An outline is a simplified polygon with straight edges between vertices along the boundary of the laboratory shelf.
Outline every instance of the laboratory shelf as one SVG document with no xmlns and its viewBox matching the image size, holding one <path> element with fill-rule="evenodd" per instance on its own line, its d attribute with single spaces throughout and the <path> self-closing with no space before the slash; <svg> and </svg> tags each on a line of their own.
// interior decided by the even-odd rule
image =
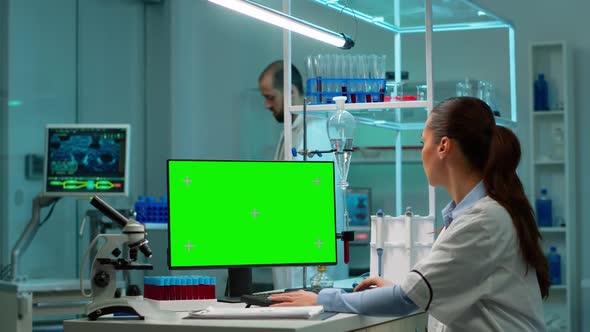
<svg viewBox="0 0 590 332">
<path fill-rule="evenodd" d="M 551 291 L 567 291 L 567 285 L 561 284 L 559 285 L 551 285 L 550 288 Z"/>
<path fill-rule="evenodd" d="M 370 126 L 381 128 L 397 130 L 419 130 L 423 129 L 427 114 L 426 110 L 427 102 L 423 101 L 401 101 L 399 102 L 352 103 L 345 104 L 345 109 L 356 117 L 357 123 Z M 329 116 L 332 112 L 336 112 L 336 108 L 335 104 L 323 104 L 319 105 L 307 105 L 306 110 L 307 114 L 311 116 Z M 515 129 L 517 126 L 516 122 L 510 120 L 502 117 L 495 117 L 497 125 Z M 291 112 L 295 114 L 299 114 L 303 113 L 303 105 L 291 106 Z"/>
<path fill-rule="evenodd" d="M 360 160 L 351 159 L 350 163 L 352 164 L 359 165 L 394 165 L 396 161 L 392 160 L 364 160 L 360 159 Z M 423 162 L 420 160 L 413 160 L 407 161 L 409 160 L 403 160 L 403 164 L 420 164 Z"/>
<path fill-rule="evenodd" d="M 360 159 L 354 159 L 354 157 L 353 157 L 350 162 L 351 164 L 362 165 L 391 165 L 395 164 L 395 160 L 376 160 L 364 159 L 366 160 Z"/>
<path fill-rule="evenodd" d="M 429 104 L 425 101 L 397 101 L 395 102 L 385 102 L 363 103 L 347 103 L 344 108 L 348 111 L 357 110 L 382 109 L 390 109 L 413 108 L 426 108 Z M 336 111 L 336 104 L 318 104 L 316 105 L 307 105 L 307 111 Z M 291 111 L 294 112 L 300 112 L 303 110 L 303 106 L 299 105 L 300 106 L 292 106 Z"/>
<path fill-rule="evenodd" d="M 546 188 L 552 203 L 552 217 L 562 219 L 565 223 L 563 227 L 547 227 L 539 229 L 543 236 L 541 246 L 546 253 L 552 246 L 557 247 L 565 260 L 562 264 L 562 278 L 563 284 L 551 286 L 551 290 L 559 291 L 545 307 L 546 316 L 555 313 L 556 307 L 562 312 L 560 316 L 567 322 L 567 331 L 579 331 L 577 304 L 579 300 L 579 279 L 578 266 L 579 254 L 577 249 L 576 238 L 579 222 L 576 213 L 576 160 L 575 117 L 576 111 L 573 107 L 572 75 L 573 71 L 571 55 L 568 47 L 564 41 L 534 43 L 529 46 L 529 80 L 530 125 L 528 150 L 532 151 L 531 155 L 529 196 L 534 200 L 539 196 L 541 189 Z M 551 93 L 547 97 L 548 110 L 532 110 L 535 103 L 535 81 L 539 74 L 544 74 L 549 84 Z"/>
<path fill-rule="evenodd" d="M 354 13 L 348 6 L 348 2 L 329 0 L 312 0 L 342 13 L 353 15 L 358 19 L 397 33 L 413 33 L 425 31 L 425 20 L 420 11 L 425 7 L 416 1 L 402 1 L 398 2 L 388 1 L 354 1 Z M 445 31 L 468 30 L 509 27 L 509 23 L 484 10 L 480 7 L 467 1 L 432 0 L 432 13 L 433 31 Z"/>
<path fill-rule="evenodd" d="M 562 110 L 549 110 L 547 111 L 533 111 L 533 115 L 536 117 L 547 117 L 562 116 L 564 115 L 564 111 Z"/>
<path fill-rule="evenodd" d="M 540 227 L 539 230 L 542 233 L 565 233 L 566 231 L 566 227 Z"/>
<path fill-rule="evenodd" d="M 145 223 L 145 229 L 148 230 L 167 230 L 168 228 L 168 224 L 166 223 Z"/>
<path fill-rule="evenodd" d="M 557 166 L 566 164 L 564 160 L 538 160 L 533 163 L 538 166 L 544 166 L 542 165 L 548 166 L 555 165 Z"/>
</svg>

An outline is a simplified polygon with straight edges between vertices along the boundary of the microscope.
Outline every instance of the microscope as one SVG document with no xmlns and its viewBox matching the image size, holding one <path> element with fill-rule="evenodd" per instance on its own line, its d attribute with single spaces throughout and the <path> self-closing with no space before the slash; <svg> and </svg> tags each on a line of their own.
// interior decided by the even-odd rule
<svg viewBox="0 0 590 332">
<path fill-rule="evenodd" d="M 123 313 L 135 316 L 144 319 L 143 315 L 134 308 L 129 298 L 117 296 L 116 277 L 117 270 L 153 270 L 153 265 L 135 263 L 139 251 L 148 258 L 152 257 L 152 252 L 148 245 L 146 238 L 145 226 L 132 219 L 128 219 L 95 195 L 90 203 L 96 208 L 122 228 L 122 234 L 100 234 L 95 237 L 84 255 L 84 263 L 89 252 L 98 242 L 101 237 L 104 241 L 92 261 L 90 278 L 91 292 L 87 294 L 83 287 L 83 271 L 85 263 L 81 264 L 80 279 L 80 286 L 82 294 L 86 297 L 92 297 L 92 301 L 86 306 L 85 312 L 90 320 L 95 320 L 106 314 Z M 126 246 L 128 250 L 128 258 L 120 257 L 123 252 L 120 248 Z"/>
</svg>

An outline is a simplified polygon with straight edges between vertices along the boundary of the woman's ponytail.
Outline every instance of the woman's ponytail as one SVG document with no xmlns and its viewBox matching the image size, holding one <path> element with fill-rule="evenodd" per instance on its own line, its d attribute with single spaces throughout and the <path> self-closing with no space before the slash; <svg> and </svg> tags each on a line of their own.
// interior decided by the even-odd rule
<svg viewBox="0 0 590 332">
<path fill-rule="evenodd" d="M 493 131 L 489 154 L 484 173 L 484 182 L 488 195 L 504 207 L 510 213 L 519 241 L 520 251 L 526 263 L 535 268 L 542 297 L 547 297 L 549 292 L 550 280 L 547 261 L 540 244 L 541 236 L 537 227 L 533 210 L 527 198 L 520 180 L 516 173 L 516 169 L 520 161 L 521 155 L 520 143 L 514 133 L 505 127 L 495 126 Z"/>
</svg>

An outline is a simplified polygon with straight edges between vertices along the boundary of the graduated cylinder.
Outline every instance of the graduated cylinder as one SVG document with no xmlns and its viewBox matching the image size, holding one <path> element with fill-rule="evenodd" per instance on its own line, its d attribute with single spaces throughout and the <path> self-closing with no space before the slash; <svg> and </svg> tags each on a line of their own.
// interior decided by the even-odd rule
<svg viewBox="0 0 590 332">
<path fill-rule="evenodd" d="M 414 215 L 407 209 L 406 215 L 396 217 L 380 214 L 371 216 L 371 233 L 370 276 L 373 277 L 380 276 L 395 283 L 401 283 L 406 275 L 418 261 L 424 257 L 430 252 L 434 239 L 434 217 L 426 217 Z"/>
</svg>

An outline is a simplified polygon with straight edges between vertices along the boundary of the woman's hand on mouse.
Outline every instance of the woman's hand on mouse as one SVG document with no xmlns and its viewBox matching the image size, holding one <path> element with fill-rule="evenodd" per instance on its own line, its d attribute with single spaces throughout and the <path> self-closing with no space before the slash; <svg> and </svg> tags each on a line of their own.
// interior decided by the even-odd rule
<svg viewBox="0 0 590 332">
<path fill-rule="evenodd" d="M 375 287 L 380 287 L 389 286 L 393 285 L 393 282 L 388 281 L 378 277 L 374 277 L 372 278 L 368 278 L 359 283 L 354 289 L 353 291 L 355 292 L 364 290 Z"/>
</svg>

